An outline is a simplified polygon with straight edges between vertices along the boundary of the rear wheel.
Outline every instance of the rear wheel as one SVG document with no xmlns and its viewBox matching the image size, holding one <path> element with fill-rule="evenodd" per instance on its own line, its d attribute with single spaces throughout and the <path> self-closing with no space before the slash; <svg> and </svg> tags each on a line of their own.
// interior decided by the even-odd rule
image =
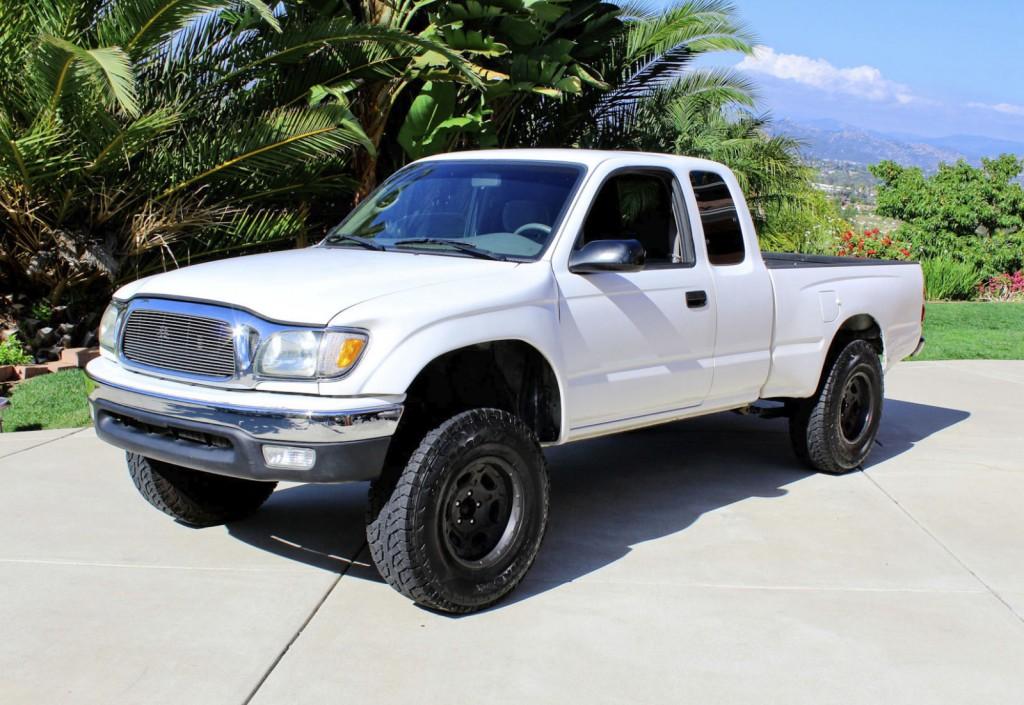
<svg viewBox="0 0 1024 705">
<path fill-rule="evenodd" d="M 384 476 L 371 487 L 367 537 L 373 559 L 381 575 L 393 588 L 422 605 L 445 612 L 460 613 L 481 609 L 501 599 L 519 583 L 533 562 L 543 538 L 548 514 L 548 480 L 543 456 L 534 435 L 517 417 L 497 409 L 478 409 L 459 414 L 426 435 L 396 480 Z"/>
<path fill-rule="evenodd" d="M 797 403 L 790 419 L 790 435 L 794 451 L 799 458 L 819 471 L 835 474 L 840 474 L 861 466 L 872 449 L 879 427 L 883 403 L 883 373 L 878 354 L 872 345 L 864 340 L 854 340 L 846 345 L 834 359 L 816 396 Z"/>
<path fill-rule="evenodd" d="M 244 518 L 252 514 L 269 498 L 277 483 L 248 480 L 207 473 L 152 459 L 130 452 L 126 456 L 130 475 L 137 489 L 151 505 L 185 524 L 199 527 L 216 525 Z"/>
</svg>

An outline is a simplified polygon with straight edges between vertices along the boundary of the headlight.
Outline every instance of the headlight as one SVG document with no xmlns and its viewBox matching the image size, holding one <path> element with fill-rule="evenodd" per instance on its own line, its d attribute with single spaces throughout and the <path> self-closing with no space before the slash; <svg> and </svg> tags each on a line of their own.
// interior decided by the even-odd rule
<svg viewBox="0 0 1024 705">
<path fill-rule="evenodd" d="M 98 337 L 100 347 L 112 353 L 116 353 L 117 335 L 117 330 L 119 317 L 123 310 L 123 305 L 113 301 L 105 310 L 100 320 Z"/>
<path fill-rule="evenodd" d="M 346 331 L 284 331 L 272 335 L 260 346 L 257 358 L 256 371 L 258 375 L 272 377 L 311 378 L 328 378 L 343 375 L 355 365 L 366 346 L 368 338 L 365 334 Z"/>
</svg>

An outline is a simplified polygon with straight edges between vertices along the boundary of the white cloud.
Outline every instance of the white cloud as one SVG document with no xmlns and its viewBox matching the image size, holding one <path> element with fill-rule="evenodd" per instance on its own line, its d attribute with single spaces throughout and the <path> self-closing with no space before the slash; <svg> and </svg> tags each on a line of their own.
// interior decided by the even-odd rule
<svg viewBox="0 0 1024 705">
<path fill-rule="evenodd" d="M 993 104 L 989 104 L 977 102 L 972 102 L 967 105 L 971 108 L 988 110 L 1014 116 L 1024 116 L 1024 106 L 1006 103 Z"/>
<path fill-rule="evenodd" d="M 767 74 L 780 79 L 793 81 L 829 92 L 846 94 L 878 102 L 895 102 L 904 106 L 917 100 L 908 87 L 884 78 L 879 69 L 868 65 L 845 68 L 840 68 L 823 59 L 814 59 L 800 55 L 779 53 L 770 47 L 760 46 L 755 48 L 753 55 L 745 57 L 736 67 L 742 70 Z"/>
</svg>

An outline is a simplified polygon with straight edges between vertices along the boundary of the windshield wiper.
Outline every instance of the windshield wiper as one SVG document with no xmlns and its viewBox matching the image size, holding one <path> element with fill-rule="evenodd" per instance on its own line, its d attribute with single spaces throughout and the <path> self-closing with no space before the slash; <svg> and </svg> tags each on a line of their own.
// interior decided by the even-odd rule
<svg viewBox="0 0 1024 705">
<path fill-rule="evenodd" d="M 400 247 L 409 245 L 426 244 L 444 246 L 469 254 L 475 257 L 492 260 L 503 261 L 508 261 L 508 258 L 503 255 L 461 241 L 427 237 L 420 238 L 410 238 L 398 240 L 392 244 L 396 247 Z"/>
<path fill-rule="evenodd" d="M 380 251 L 387 250 L 384 246 L 374 242 L 368 239 L 352 235 L 339 233 L 330 235 L 324 240 L 328 244 L 332 244 L 342 242 L 353 242 L 365 248 Z"/>
</svg>

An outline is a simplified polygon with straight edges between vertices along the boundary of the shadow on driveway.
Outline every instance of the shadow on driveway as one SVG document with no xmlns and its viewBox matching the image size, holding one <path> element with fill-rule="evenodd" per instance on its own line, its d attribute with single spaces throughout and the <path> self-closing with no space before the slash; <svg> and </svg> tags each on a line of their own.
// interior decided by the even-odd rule
<svg viewBox="0 0 1024 705">
<path fill-rule="evenodd" d="M 637 544 L 682 531 L 707 512 L 753 497 L 772 498 L 786 495 L 786 486 L 810 475 L 791 454 L 785 419 L 768 420 L 731 414 L 720 414 L 547 449 L 551 482 L 550 523 L 543 547 L 527 580 L 512 596 L 513 602 L 578 578 L 621 559 Z M 351 576 L 380 581 L 363 548 L 366 482 L 337 485 L 305 485 L 278 490 L 255 517 L 227 526 L 231 535 L 258 548 L 326 570 L 344 572 L 354 565 Z M 918 442 L 969 417 L 965 411 L 887 399 L 879 445 L 870 458 L 869 466 L 907 452 Z"/>
</svg>

